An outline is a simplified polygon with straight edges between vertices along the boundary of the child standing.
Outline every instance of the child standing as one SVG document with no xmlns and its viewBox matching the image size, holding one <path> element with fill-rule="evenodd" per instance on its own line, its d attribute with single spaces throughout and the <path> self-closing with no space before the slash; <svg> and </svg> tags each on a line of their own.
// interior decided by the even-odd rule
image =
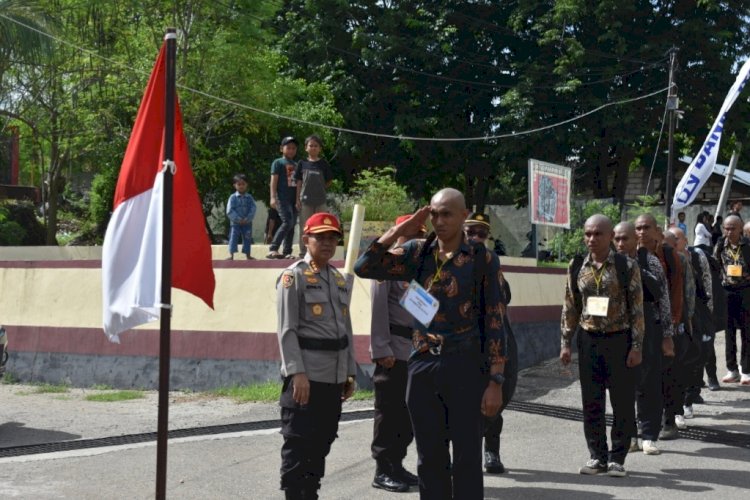
<svg viewBox="0 0 750 500">
<path fill-rule="evenodd" d="M 294 175 L 297 165 L 294 159 L 297 152 L 297 140 L 292 136 L 282 139 L 280 148 L 283 157 L 274 160 L 271 166 L 270 195 L 270 207 L 278 212 L 281 223 L 271 235 L 272 239 L 267 258 L 292 258 L 292 245 L 297 214 L 296 202 L 297 196 L 297 185 Z M 278 251 L 283 243 L 283 253 Z"/>
<path fill-rule="evenodd" d="M 236 174 L 233 179 L 233 185 L 236 191 L 229 198 L 227 205 L 226 212 L 230 222 L 229 251 L 229 255 L 228 260 L 232 260 L 238 248 L 238 240 L 242 237 L 242 249 L 248 260 L 254 259 L 251 255 L 252 227 L 252 223 L 256 210 L 256 204 L 254 198 L 247 192 L 248 186 L 247 177 L 243 174 Z"/>
<path fill-rule="evenodd" d="M 326 188 L 330 186 L 333 179 L 332 171 L 328 162 L 320 157 L 322 150 L 322 141 L 318 135 L 311 135 L 305 139 L 305 150 L 308 154 L 308 158 L 299 162 L 294 176 L 296 183 L 296 205 L 299 212 L 300 240 L 299 239 L 300 258 L 305 258 L 306 248 L 302 236 L 307 219 L 315 213 L 328 211 L 326 204 Z"/>
</svg>

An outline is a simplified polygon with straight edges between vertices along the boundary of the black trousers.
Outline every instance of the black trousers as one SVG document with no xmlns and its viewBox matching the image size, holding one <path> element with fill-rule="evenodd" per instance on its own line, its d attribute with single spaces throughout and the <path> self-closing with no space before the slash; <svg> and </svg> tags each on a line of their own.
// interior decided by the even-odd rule
<svg viewBox="0 0 750 500">
<path fill-rule="evenodd" d="M 644 316 L 646 328 L 642 349 L 642 361 L 640 366 L 635 368 L 636 376 L 636 398 L 637 418 L 641 431 L 641 437 L 645 440 L 657 441 L 660 430 L 663 410 L 662 377 L 662 352 L 663 328 L 655 323 L 656 312 L 654 303 L 644 302 Z"/>
<path fill-rule="evenodd" d="M 375 409 L 374 414 L 373 439 L 371 445 L 372 457 L 377 461 L 379 466 L 386 467 L 393 464 L 400 465 L 407 452 L 407 448 L 413 439 L 412 427 L 408 409 L 406 405 L 407 370 L 407 361 L 396 360 L 393 367 L 389 369 L 377 364 L 374 373 L 373 378 L 375 399 L 374 404 Z"/>
<path fill-rule="evenodd" d="M 584 419 L 584 432 L 591 458 L 598 459 L 602 462 L 616 462 L 623 465 L 629 448 L 631 438 L 636 436 L 635 411 L 635 390 L 636 370 L 627 368 L 626 362 L 631 342 L 629 334 L 595 334 L 579 329 L 578 338 L 579 369 Z M 611 452 L 607 446 L 605 413 L 606 405 L 606 389 L 610 390 L 610 400 L 613 410 L 614 420 L 611 432 Z"/>
<path fill-rule="evenodd" d="M 516 389 L 518 374 L 518 350 L 516 340 L 509 321 L 506 314 L 503 323 L 506 334 L 507 350 L 506 352 L 507 358 L 504 371 L 505 380 L 502 387 L 503 403 L 501 410 L 496 417 L 483 417 L 484 425 L 484 450 L 494 452 L 499 454 L 500 438 L 503 427 L 503 420 L 502 413 L 512 398 Z"/>
<path fill-rule="evenodd" d="M 687 338 L 688 345 L 683 363 L 685 372 L 684 377 L 685 390 L 684 397 L 684 405 L 689 406 L 693 405 L 699 396 L 702 388 L 704 366 L 703 345 L 703 337 L 707 334 L 709 325 L 703 320 L 707 319 L 710 312 L 705 304 L 700 304 L 696 303 L 696 313 L 693 319 L 693 335 Z"/>
<path fill-rule="evenodd" d="M 445 499 L 478 500 L 483 499 L 483 479 L 481 446 L 482 430 L 481 399 L 488 383 L 487 375 L 482 372 L 482 362 L 478 347 L 475 352 L 466 352 L 434 356 L 427 352 L 413 357 L 408 364 L 407 404 L 409 409 L 417 447 L 420 499 L 439 500 Z M 453 452 L 452 462 L 450 454 L 451 443 Z"/>
<path fill-rule="evenodd" d="M 284 439 L 281 451 L 281 489 L 293 491 L 302 490 L 317 490 L 325 471 L 325 460 L 333 442 L 336 438 L 341 411 L 342 384 L 332 384 L 310 381 L 310 397 L 307 405 L 303 406 L 295 403 L 292 397 L 293 390 L 292 377 L 286 377 L 284 382 L 280 399 L 281 413 L 281 433 Z"/>
<path fill-rule="evenodd" d="M 715 346 L 715 334 L 711 335 L 710 340 L 702 342 L 702 347 L 701 354 L 706 376 L 711 380 L 717 380 L 717 370 Z"/>
<path fill-rule="evenodd" d="M 735 293 L 727 292 L 727 310 L 728 314 L 727 321 L 725 351 L 727 369 L 731 371 L 738 371 L 737 352 L 737 337 L 736 330 L 740 329 L 740 340 L 741 344 L 740 359 L 740 363 L 743 373 L 750 374 L 750 329 L 748 325 L 750 318 L 750 313 L 747 309 L 749 302 L 746 296 L 750 293 L 750 289 Z"/>
<path fill-rule="evenodd" d="M 691 340 L 687 333 L 677 334 L 673 337 L 675 356 L 672 358 L 664 357 L 662 390 L 664 398 L 664 421 L 666 424 L 673 425 L 675 415 L 684 415 L 683 406 L 688 377 L 686 362 L 689 356 Z"/>
</svg>

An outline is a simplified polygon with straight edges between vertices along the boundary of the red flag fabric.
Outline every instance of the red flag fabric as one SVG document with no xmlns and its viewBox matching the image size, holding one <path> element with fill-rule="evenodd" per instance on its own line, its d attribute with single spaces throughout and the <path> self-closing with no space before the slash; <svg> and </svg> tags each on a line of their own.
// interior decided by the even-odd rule
<svg viewBox="0 0 750 500">
<path fill-rule="evenodd" d="M 161 245 L 163 169 L 163 141 L 165 130 L 166 42 L 161 49 L 144 94 L 122 164 L 114 198 L 113 214 L 106 232 L 102 254 L 103 320 L 105 334 L 114 342 L 119 342 L 119 334 L 136 326 L 159 318 L 161 299 Z M 215 280 L 211 260 L 211 247 L 206 230 L 202 209 L 190 163 L 188 146 L 184 134 L 179 103 L 175 94 L 174 155 L 175 171 L 173 179 L 172 234 L 172 286 L 186 291 L 200 298 L 212 309 Z"/>
</svg>

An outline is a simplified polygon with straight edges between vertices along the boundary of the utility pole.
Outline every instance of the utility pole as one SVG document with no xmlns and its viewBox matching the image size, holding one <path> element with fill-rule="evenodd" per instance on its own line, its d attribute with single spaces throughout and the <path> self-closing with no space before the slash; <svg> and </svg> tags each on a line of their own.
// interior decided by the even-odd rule
<svg viewBox="0 0 750 500">
<path fill-rule="evenodd" d="M 669 52 L 670 56 L 669 79 L 669 87 L 667 99 L 667 110 L 669 114 L 668 148 L 667 171 L 666 181 L 665 204 L 666 215 L 668 225 L 672 220 L 672 216 L 671 211 L 674 185 L 674 174 L 673 170 L 674 152 L 674 134 L 679 102 L 677 95 L 675 81 L 675 71 L 677 48 L 672 47 Z"/>
</svg>

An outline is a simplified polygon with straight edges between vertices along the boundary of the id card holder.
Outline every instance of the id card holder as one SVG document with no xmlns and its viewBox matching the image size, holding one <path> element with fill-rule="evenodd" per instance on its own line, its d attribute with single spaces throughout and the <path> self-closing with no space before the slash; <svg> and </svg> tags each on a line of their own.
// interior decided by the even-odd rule
<svg viewBox="0 0 750 500">
<path fill-rule="evenodd" d="M 607 317 L 609 297 L 597 297 L 595 296 L 587 298 L 587 307 L 586 307 L 588 315 L 592 316 L 603 317 Z"/>
<path fill-rule="evenodd" d="M 738 265 L 728 265 L 727 268 L 727 276 L 734 277 L 741 277 L 742 275 L 742 266 Z"/>
<path fill-rule="evenodd" d="M 428 292 L 416 281 L 412 280 L 408 288 L 400 300 L 400 305 L 416 319 L 426 327 L 430 324 L 436 313 L 439 307 L 439 301 Z"/>
</svg>

